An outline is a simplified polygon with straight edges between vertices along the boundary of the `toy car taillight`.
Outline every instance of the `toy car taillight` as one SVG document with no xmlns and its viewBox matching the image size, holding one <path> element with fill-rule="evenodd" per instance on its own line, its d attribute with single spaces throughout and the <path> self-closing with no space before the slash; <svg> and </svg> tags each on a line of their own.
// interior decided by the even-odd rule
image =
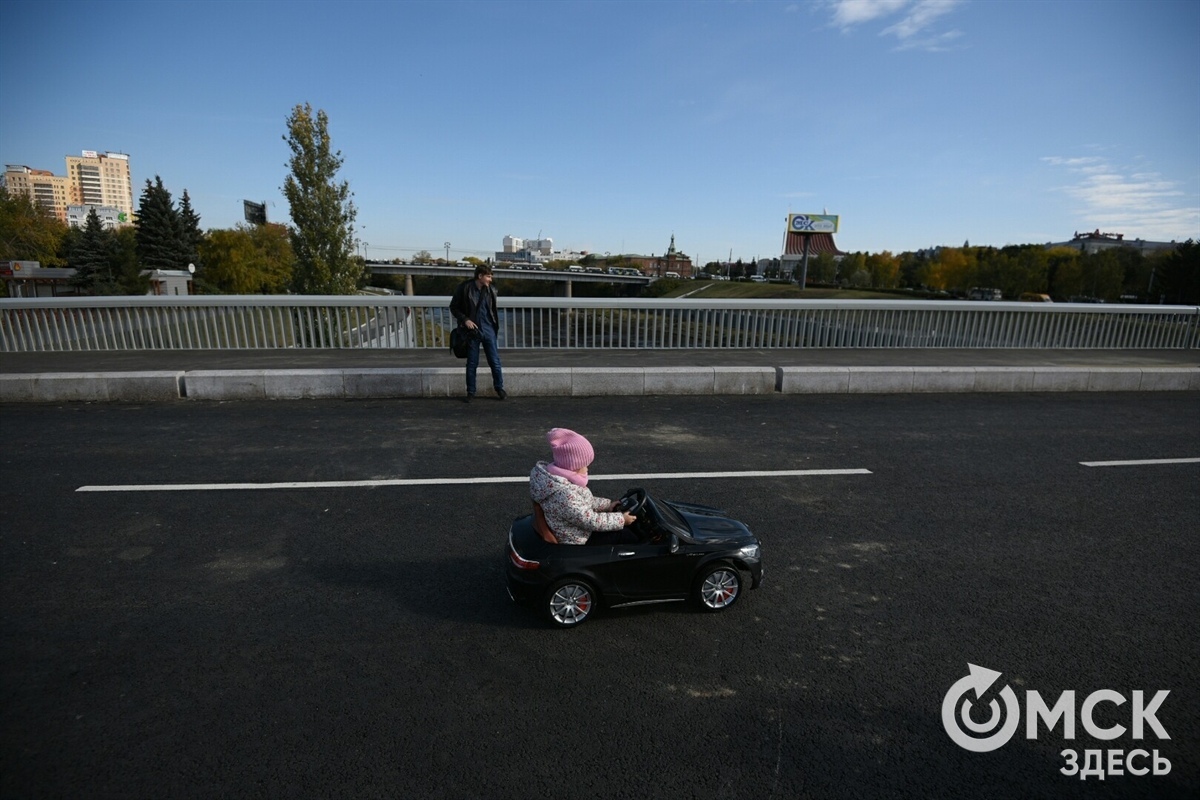
<svg viewBox="0 0 1200 800">
<path fill-rule="evenodd" d="M 513 544 L 510 535 L 509 544 L 509 556 L 511 561 L 517 568 L 525 570 L 537 570 L 540 566 L 540 562 L 524 558 L 516 550 Z"/>
</svg>

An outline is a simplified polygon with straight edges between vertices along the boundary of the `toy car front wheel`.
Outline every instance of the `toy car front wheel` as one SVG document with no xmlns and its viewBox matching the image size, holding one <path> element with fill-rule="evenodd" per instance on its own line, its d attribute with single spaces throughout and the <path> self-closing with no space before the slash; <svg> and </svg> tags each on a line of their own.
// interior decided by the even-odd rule
<svg viewBox="0 0 1200 800">
<path fill-rule="evenodd" d="M 727 564 L 715 564 L 700 574 L 696 582 L 693 597 L 696 606 L 705 612 L 715 612 L 725 610 L 734 604 L 740 595 L 741 577 L 735 568 Z"/>
<path fill-rule="evenodd" d="M 574 627 L 582 623 L 591 615 L 596 603 L 595 592 L 588 583 L 580 579 L 568 578 L 555 583 L 547 592 L 542 605 L 546 616 L 553 625 L 566 628 Z"/>
</svg>

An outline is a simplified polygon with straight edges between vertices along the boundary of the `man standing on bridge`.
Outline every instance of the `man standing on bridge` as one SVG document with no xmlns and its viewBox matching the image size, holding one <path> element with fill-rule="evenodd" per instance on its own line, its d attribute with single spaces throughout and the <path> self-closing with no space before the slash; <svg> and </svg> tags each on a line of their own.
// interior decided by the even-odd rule
<svg viewBox="0 0 1200 800">
<path fill-rule="evenodd" d="M 498 327 L 497 294 L 492 285 L 493 276 L 491 266 L 479 265 L 475 267 L 474 278 L 462 282 L 455 290 L 449 308 L 461 327 L 465 327 L 470 334 L 466 364 L 466 402 L 471 402 L 476 393 L 476 375 L 481 343 L 491 372 L 493 386 L 499 399 L 503 400 L 508 396 L 503 387 L 503 375 L 497 344 Z"/>
</svg>

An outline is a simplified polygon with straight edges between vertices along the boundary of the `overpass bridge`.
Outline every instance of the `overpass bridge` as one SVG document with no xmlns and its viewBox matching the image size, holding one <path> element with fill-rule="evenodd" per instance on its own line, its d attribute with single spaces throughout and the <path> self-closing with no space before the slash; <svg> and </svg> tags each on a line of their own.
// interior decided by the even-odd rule
<svg viewBox="0 0 1200 800">
<path fill-rule="evenodd" d="M 574 272 L 536 268 L 493 266 L 493 273 L 496 279 L 510 279 L 555 282 L 555 297 L 573 297 L 572 289 L 573 283 L 600 283 L 633 285 L 639 287 L 647 285 L 656 279 L 642 275 L 619 275 L 591 272 Z M 460 280 L 473 277 L 474 267 L 407 264 L 395 264 L 383 262 L 366 262 L 366 270 L 375 275 L 405 275 L 405 294 L 411 297 L 415 294 L 412 281 L 412 276 L 439 277 L 452 277 Z"/>
</svg>

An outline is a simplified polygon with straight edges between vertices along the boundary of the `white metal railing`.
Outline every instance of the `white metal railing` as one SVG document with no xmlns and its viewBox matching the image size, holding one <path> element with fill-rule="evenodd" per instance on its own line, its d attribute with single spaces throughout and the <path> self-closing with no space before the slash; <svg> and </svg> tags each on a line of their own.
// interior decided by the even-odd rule
<svg viewBox="0 0 1200 800">
<path fill-rule="evenodd" d="M 1116 349 L 1187 349 L 1200 347 L 1200 308 L 1193 306 L 1100 305 L 948 301 L 866 300 L 743 300 L 540 298 L 501 298 L 501 348 L 635 349 L 906 348 Z M 376 296 L 271 296 L 231 295 L 0 299 L 0 352 L 316 348 L 445 348 L 453 322 L 446 297 Z"/>
</svg>

